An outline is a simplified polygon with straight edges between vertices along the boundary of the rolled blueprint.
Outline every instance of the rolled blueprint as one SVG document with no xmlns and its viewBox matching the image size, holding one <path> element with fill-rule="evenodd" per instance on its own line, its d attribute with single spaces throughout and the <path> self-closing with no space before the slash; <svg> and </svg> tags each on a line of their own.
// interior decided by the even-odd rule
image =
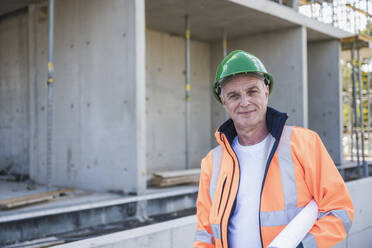
<svg viewBox="0 0 372 248">
<path fill-rule="evenodd" d="M 269 245 L 268 248 L 295 248 L 303 239 L 310 230 L 314 224 L 317 218 L 318 214 L 318 206 L 314 200 L 311 200 L 290 222 L 279 234 Z"/>
</svg>

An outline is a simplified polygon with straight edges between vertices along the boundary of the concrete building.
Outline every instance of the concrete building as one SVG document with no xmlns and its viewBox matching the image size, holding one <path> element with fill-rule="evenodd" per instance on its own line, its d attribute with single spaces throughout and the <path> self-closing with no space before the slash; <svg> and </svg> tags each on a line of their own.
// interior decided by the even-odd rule
<svg viewBox="0 0 372 248">
<path fill-rule="evenodd" d="M 195 1 L 173 0 L 55 0 L 54 57 L 55 79 L 54 88 L 52 166 L 51 181 L 53 186 L 68 186 L 102 192 L 111 191 L 141 195 L 148 193 L 147 182 L 152 173 L 157 171 L 185 169 L 185 115 L 185 15 L 189 16 L 191 33 L 190 56 L 191 93 L 190 110 L 190 168 L 198 168 L 202 157 L 215 145 L 214 131 L 225 118 L 224 110 L 215 100 L 211 92 L 211 86 L 217 65 L 222 58 L 222 38 L 223 30 L 227 31 L 227 50 L 243 49 L 261 58 L 269 72 L 274 76 L 275 82 L 269 104 L 289 114 L 288 124 L 311 128 L 320 135 L 335 163 L 339 165 L 343 163 L 342 142 L 341 78 L 340 63 L 340 39 L 351 34 L 303 16 L 290 7 L 265 0 L 213 0 Z M 27 0 L 7 1 L 1 0 L 0 12 L 0 171 L 28 177 L 42 185 L 46 180 L 46 129 L 48 25 L 48 2 Z"/>
<path fill-rule="evenodd" d="M 120 190 L 126 193 L 140 193 L 145 191 L 147 178 L 153 171 L 185 169 L 185 46 L 183 37 L 185 21 L 184 14 L 189 14 L 191 31 L 191 121 L 190 154 L 191 168 L 198 168 L 201 159 L 214 144 L 214 130 L 225 119 L 223 109 L 213 98 L 210 87 L 214 77 L 216 66 L 222 57 L 222 30 L 226 29 L 228 36 L 228 50 L 243 49 L 259 56 L 276 80 L 270 104 L 289 114 L 289 124 L 309 127 L 319 133 L 336 164 L 342 164 L 340 87 L 341 83 L 339 62 L 340 56 L 340 38 L 349 34 L 303 16 L 292 9 L 267 1 L 187 1 L 131 1 L 127 0 L 91 1 L 56 1 L 55 8 L 55 66 L 52 174 L 51 181 L 53 185 L 65 185 L 101 191 Z M 7 168 L 13 172 L 25 175 L 40 183 L 45 183 L 46 132 L 47 18 L 47 1 L 24 1 L 23 9 L 7 13 L 3 6 L 0 24 L 1 102 L 1 169 Z"/>
</svg>

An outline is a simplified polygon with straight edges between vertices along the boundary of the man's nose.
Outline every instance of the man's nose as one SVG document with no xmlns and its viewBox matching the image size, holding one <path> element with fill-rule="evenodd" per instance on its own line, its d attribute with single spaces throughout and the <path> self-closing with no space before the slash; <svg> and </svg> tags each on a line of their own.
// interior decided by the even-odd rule
<svg viewBox="0 0 372 248">
<path fill-rule="evenodd" d="M 249 95 L 248 97 L 246 93 L 242 93 L 241 98 L 240 105 L 243 106 L 243 107 L 248 105 L 249 103 Z"/>
</svg>

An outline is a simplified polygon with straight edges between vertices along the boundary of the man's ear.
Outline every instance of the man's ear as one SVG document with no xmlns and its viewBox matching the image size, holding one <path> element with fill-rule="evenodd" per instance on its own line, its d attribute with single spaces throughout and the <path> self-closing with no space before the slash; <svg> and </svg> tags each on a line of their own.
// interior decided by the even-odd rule
<svg viewBox="0 0 372 248">
<path fill-rule="evenodd" d="M 268 99 L 269 93 L 270 95 L 269 85 L 267 84 L 265 84 L 265 94 Z"/>
<path fill-rule="evenodd" d="M 223 94 L 223 91 L 220 87 L 219 97 L 221 101 L 222 104 L 225 105 L 225 101 L 223 96 L 222 98 Z"/>
</svg>

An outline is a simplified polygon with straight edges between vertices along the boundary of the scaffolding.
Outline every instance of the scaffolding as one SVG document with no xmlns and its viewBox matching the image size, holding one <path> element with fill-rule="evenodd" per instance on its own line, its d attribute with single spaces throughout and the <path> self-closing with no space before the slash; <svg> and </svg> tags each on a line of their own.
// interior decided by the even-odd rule
<svg viewBox="0 0 372 248">
<path fill-rule="evenodd" d="M 350 61 L 342 61 L 344 78 L 342 99 L 343 103 L 344 121 L 343 125 L 344 129 L 343 144 L 345 157 L 347 161 L 356 162 L 358 169 L 359 176 L 368 176 L 368 161 L 372 161 L 372 149 L 371 145 L 372 133 L 372 124 L 370 111 L 371 107 L 371 94 L 370 90 L 371 86 L 372 58 L 369 56 L 362 58 L 360 54 L 362 49 L 368 49 L 372 48 L 372 38 L 368 35 L 372 35 L 371 8 L 372 7 L 368 0 L 282 0 L 272 0 L 280 4 L 290 7 L 311 18 L 349 32 L 356 35 L 341 39 L 342 50 L 350 53 Z"/>
<path fill-rule="evenodd" d="M 271 0 L 285 6 L 293 8 L 302 14 L 321 22 L 329 24 L 346 31 L 356 34 L 362 33 L 365 27 L 370 24 L 371 12 L 371 3 L 367 0 Z"/>
<path fill-rule="evenodd" d="M 345 80 L 343 89 L 344 119 L 344 153 L 347 160 L 354 161 L 356 159 L 359 176 L 369 176 L 367 160 L 365 158 L 372 159 L 369 140 L 372 131 L 371 127 L 370 108 L 370 98 L 371 94 L 370 89 L 370 78 L 371 58 L 361 59 L 360 52 L 362 48 L 370 48 L 370 45 L 372 38 L 365 35 L 357 35 L 351 37 L 345 38 L 341 40 L 342 48 L 345 51 L 350 51 L 350 61 L 344 62 L 344 76 Z"/>
</svg>

